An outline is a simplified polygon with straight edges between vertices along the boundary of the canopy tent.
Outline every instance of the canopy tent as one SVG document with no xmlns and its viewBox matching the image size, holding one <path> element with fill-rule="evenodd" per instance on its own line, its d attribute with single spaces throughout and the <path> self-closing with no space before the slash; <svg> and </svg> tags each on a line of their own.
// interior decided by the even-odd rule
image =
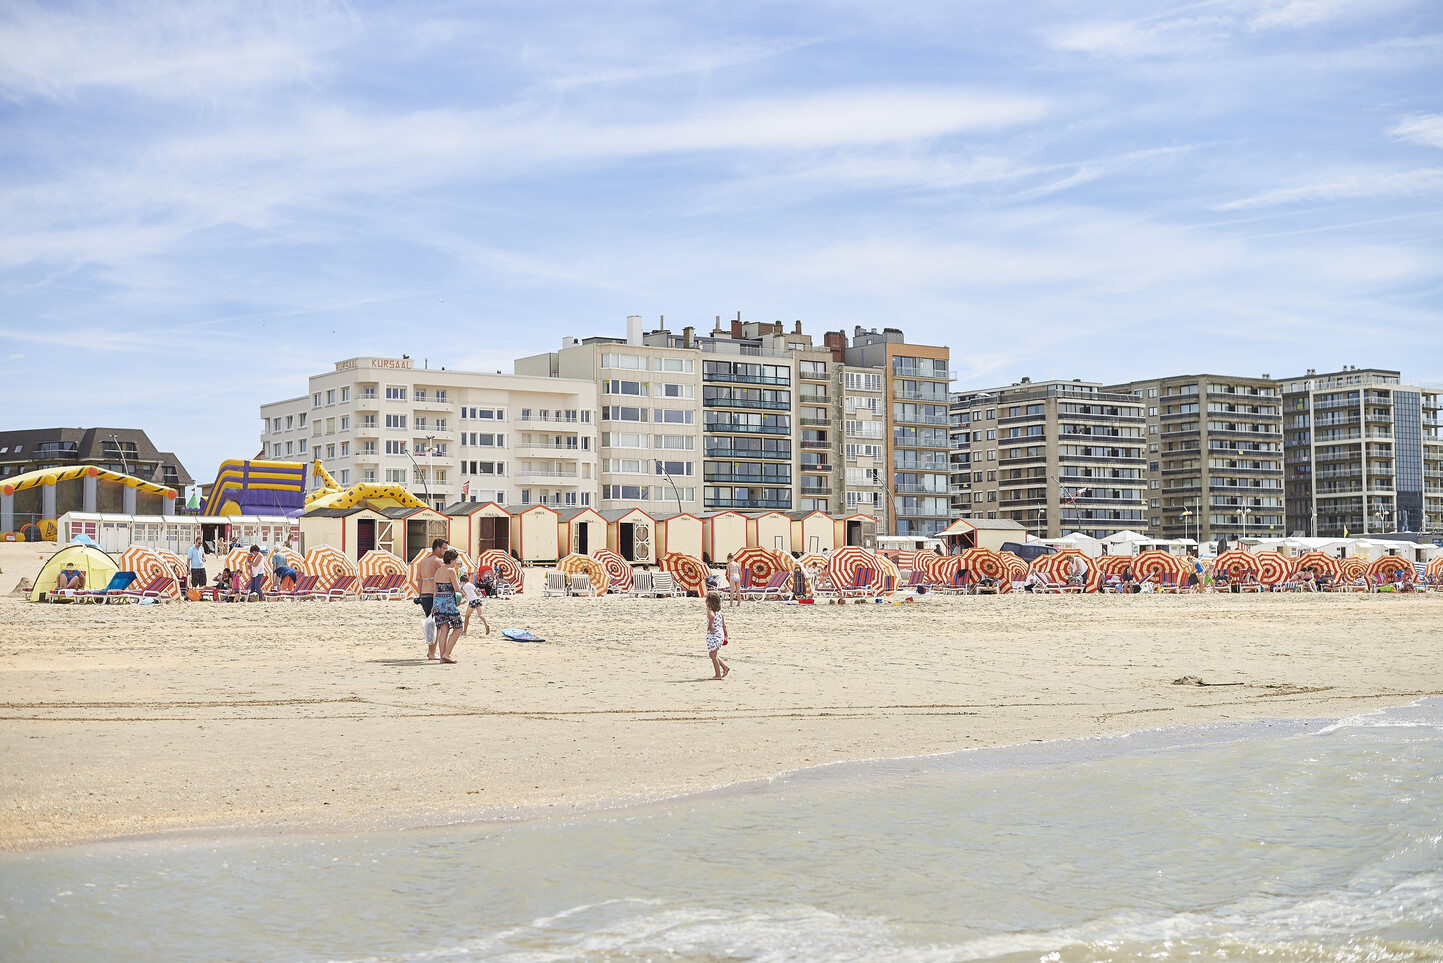
<svg viewBox="0 0 1443 963">
<path fill-rule="evenodd" d="M 56 552 L 43 564 L 35 579 L 28 599 L 33 602 L 40 601 L 43 594 L 47 597 L 53 592 L 59 575 L 72 562 L 77 570 L 85 573 L 85 584 L 88 589 L 102 589 L 117 571 L 121 571 L 117 560 L 94 546 L 68 545 Z"/>
</svg>

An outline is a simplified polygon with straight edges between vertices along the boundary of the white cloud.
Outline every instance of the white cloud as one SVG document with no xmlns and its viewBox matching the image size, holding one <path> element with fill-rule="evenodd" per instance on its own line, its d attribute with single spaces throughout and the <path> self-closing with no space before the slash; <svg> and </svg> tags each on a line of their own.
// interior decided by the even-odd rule
<svg viewBox="0 0 1443 963">
<path fill-rule="evenodd" d="M 1407 142 L 1430 146 L 1443 147 L 1443 114 L 1419 114 L 1402 120 L 1387 131 L 1391 136 Z"/>
<path fill-rule="evenodd" d="M 1235 210 L 1288 204 L 1309 201 L 1329 201 L 1372 197 L 1405 196 L 1430 193 L 1443 189 L 1443 168 L 1425 168 L 1406 171 L 1361 173 L 1290 187 L 1271 190 L 1215 206 L 1214 210 Z"/>
</svg>

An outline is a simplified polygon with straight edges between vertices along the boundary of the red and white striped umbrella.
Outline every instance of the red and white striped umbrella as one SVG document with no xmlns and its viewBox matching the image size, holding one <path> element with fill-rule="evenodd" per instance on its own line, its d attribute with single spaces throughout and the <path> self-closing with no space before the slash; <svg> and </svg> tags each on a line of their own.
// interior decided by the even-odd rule
<svg viewBox="0 0 1443 963">
<path fill-rule="evenodd" d="M 1128 569 L 1132 567 L 1134 556 L 1128 555 L 1104 555 L 1095 560 L 1097 566 L 1104 577 L 1110 577 L 1115 575 L 1120 577 L 1124 575 Z"/>
<path fill-rule="evenodd" d="M 1257 552 L 1254 557 L 1258 565 L 1258 579 L 1261 584 L 1272 586 L 1288 581 L 1295 572 L 1294 560 L 1279 553 L 1271 551 Z"/>
<path fill-rule="evenodd" d="M 633 571 L 631 566 L 621 554 L 608 549 L 598 549 L 591 554 L 594 558 L 604 566 L 608 577 L 611 591 L 616 592 L 626 592 L 631 589 Z"/>
<path fill-rule="evenodd" d="M 1001 581 L 1009 578 L 1010 570 L 998 551 L 986 548 L 975 547 L 964 551 L 959 556 L 961 568 L 967 571 L 973 579 L 984 577 Z"/>
<path fill-rule="evenodd" d="M 1302 554 L 1297 558 L 1295 571 L 1301 573 L 1308 569 L 1321 573 L 1325 573 L 1335 579 L 1342 577 L 1342 568 L 1340 560 L 1336 557 L 1320 551 L 1311 551 Z"/>
<path fill-rule="evenodd" d="M 1428 562 L 1425 571 L 1427 576 L 1431 579 L 1436 579 L 1443 580 L 1443 554 L 1439 554 Z"/>
<path fill-rule="evenodd" d="M 871 573 L 866 584 L 873 590 L 882 591 L 884 584 L 884 571 L 873 553 L 859 546 L 841 546 L 829 554 L 827 565 L 827 574 L 834 587 L 840 590 L 853 588 L 859 573 L 865 569 Z"/>
<path fill-rule="evenodd" d="M 682 553 L 668 553 L 659 559 L 658 563 L 662 569 L 673 574 L 678 585 L 687 593 L 704 596 L 706 592 L 706 580 L 708 569 L 701 559 Z"/>
<path fill-rule="evenodd" d="M 610 580 L 606 566 L 596 558 L 586 555 L 572 553 L 559 560 L 557 568 L 568 576 L 579 574 L 584 574 L 589 577 L 591 584 L 598 595 L 608 591 Z"/>
<path fill-rule="evenodd" d="M 1355 556 L 1341 559 L 1340 564 L 1342 572 L 1342 578 L 1349 583 L 1353 582 L 1367 574 L 1368 566 L 1361 558 Z"/>
<path fill-rule="evenodd" d="M 901 582 L 901 571 L 898 565 L 884 555 L 878 553 L 874 553 L 877 563 L 881 567 L 883 580 L 882 590 L 890 592 L 895 590 Z"/>
<path fill-rule="evenodd" d="M 1028 570 L 1028 563 L 1019 556 L 1009 551 L 1000 551 L 998 554 L 1008 569 L 1012 580 L 1024 578 Z"/>
<path fill-rule="evenodd" d="M 1393 578 L 1395 572 L 1404 571 L 1408 581 L 1414 581 L 1416 570 L 1413 563 L 1395 555 L 1384 555 L 1369 563 L 1366 570 L 1369 577 L 1376 577 L 1381 576 L 1388 580 Z"/>
<path fill-rule="evenodd" d="M 406 585 L 409 594 L 413 596 L 419 595 L 419 585 L 420 581 L 419 570 L 420 564 L 432 552 L 424 551 L 416 556 L 409 565 L 407 574 L 408 578 Z M 465 573 L 473 576 L 477 569 L 475 564 L 466 553 L 452 546 L 449 550 L 458 551 L 454 564 L 458 574 Z"/>
<path fill-rule="evenodd" d="M 334 587 L 342 576 L 350 576 L 357 581 L 351 583 L 352 591 L 358 591 L 359 571 L 355 562 L 335 547 L 325 544 L 312 547 L 306 552 L 303 562 L 306 573 L 317 577 L 317 590 L 326 591 Z"/>
<path fill-rule="evenodd" d="M 746 584 L 759 588 L 768 584 L 776 574 L 784 572 L 790 574 L 792 569 L 790 555 L 783 557 L 769 549 L 756 546 L 750 546 L 738 550 L 734 555 L 734 560 L 740 565 Z"/>
<path fill-rule="evenodd" d="M 1259 576 L 1261 569 L 1260 564 L 1256 557 L 1252 554 L 1240 549 L 1232 549 L 1219 554 L 1215 559 L 1213 564 L 1214 572 L 1225 572 L 1233 579 L 1237 579 L 1249 572 Z"/>
<path fill-rule="evenodd" d="M 182 597 L 176 573 L 171 566 L 156 550 L 138 546 L 132 546 L 124 551 L 119 558 L 119 571 L 132 572 L 136 573 L 136 581 L 131 587 L 138 590 L 155 579 L 162 577 L 171 579 L 171 583 L 165 593 L 167 597 L 178 601 Z"/>
<path fill-rule="evenodd" d="M 1164 576 L 1171 575 L 1179 585 L 1183 584 L 1189 570 L 1188 563 L 1178 556 L 1161 550 L 1154 549 L 1139 553 L 1135 558 L 1133 564 L 1133 571 L 1140 580 L 1162 581 Z"/>
<path fill-rule="evenodd" d="M 510 584 L 515 592 L 519 594 L 523 591 L 524 573 L 522 567 L 510 554 L 503 550 L 494 548 L 482 551 L 478 556 L 477 563 L 479 568 L 489 567 L 495 570 L 506 582 Z"/>
<path fill-rule="evenodd" d="M 1056 553 L 1040 556 L 1033 561 L 1031 569 L 1042 573 L 1055 583 L 1066 583 L 1071 575 L 1074 559 L 1079 559 L 1085 568 L 1084 592 L 1090 593 L 1099 591 L 1103 580 L 1102 571 L 1096 560 L 1076 549 L 1062 549 Z"/>
</svg>

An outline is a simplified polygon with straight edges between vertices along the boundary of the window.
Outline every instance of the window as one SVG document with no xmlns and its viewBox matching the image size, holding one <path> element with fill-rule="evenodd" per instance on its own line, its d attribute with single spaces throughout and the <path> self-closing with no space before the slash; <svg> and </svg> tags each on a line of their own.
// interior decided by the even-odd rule
<svg viewBox="0 0 1443 963">
<path fill-rule="evenodd" d="M 439 484 L 447 484 L 447 471 L 444 469 L 434 469 L 433 472 L 435 482 Z"/>
<path fill-rule="evenodd" d="M 323 426 L 323 422 L 318 421 L 313 424 L 313 436 L 319 436 L 322 434 Z"/>
<path fill-rule="evenodd" d="M 336 447 L 333 443 L 326 446 L 326 459 L 334 459 L 336 454 Z"/>
<path fill-rule="evenodd" d="M 602 383 L 602 394 L 608 394 L 627 395 L 644 397 L 648 395 L 648 384 L 638 381 L 615 379 L 604 379 Z"/>
<path fill-rule="evenodd" d="M 290 441 L 286 441 L 286 454 L 290 455 L 294 453 L 294 443 Z"/>
<path fill-rule="evenodd" d="M 321 393 L 314 393 L 313 396 L 313 408 L 317 408 L 321 407 Z"/>
<path fill-rule="evenodd" d="M 600 443 L 603 447 L 619 447 L 640 448 L 644 449 L 648 447 L 649 436 L 644 434 L 621 432 L 602 432 Z"/>
<path fill-rule="evenodd" d="M 374 429 L 377 425 L 376 416 L 372 414 L 364 414 L 362 417 L 362 428 Z"/>
<path fill-rule="evenodd" d="M 286 429 L 291 430 L 294 426 L 294 416 L 286 416 Z"/>
<path fill-rule="evenodd" d="M 336 389 L 329 389 L 326 393 L 326 401 L 327 405 L 334 405 L 336 402 Z"/>
<path fill-rule="evenodd" d="M 345 431 L 349 430 L 350 424 L 350 420 L 349 416 L 342 416 L 339 421 L 339 426 L 341 431 Z"/>
<path fill-rule="evenodd" d="M 695 373 L 694 360 L 690 359 L 665 358 L 658 360 L 657 370 L 670 372 Z"/>
<path fill-rule="evenodd" d="M 659 409 L 653 409 L 653 423 L 662 424 L 694 424 L 694 411 L 687 409 Z"/>
<path fill-rule="evenodd" d="M 435 400 L 440 403 L 445 403 L 447 400 L 447 391 L 444 389 L 437 389 L 435 392 Z"/>
<path fill-rule="evenodd" d="M 407 396 L 407 389 L 404 387 L 398 387 L 388 386 L 386 389 L 386 400 L 399 401 L 405 401 Z"/>
<path fill-rule="evenodd" d="M 376 471 L 373 469 L 366 469 L 362 471 L 362 481 L 366 483 L 374 483 L 376 479 Z"/>
<path fill-rule="evenodd" d="M 308 419 L 308 414 L 303 413 L 298 416 L 298 427 L 302 428 L 306 427 Z"/>
<path fill-rule="evenodd" d="M 304 455 L 307 451 L 307 442 L 305 439 L 301 439 L 299 443 L 299 452 Z"/>
<path fill-rule="evenodd" d="M 631 370 L 647 370 L 647 358 L 639 356 L 622 354 L 603 354 L 601 367 Z"/>
<path fill-rule="evenodd" d="M 800 373 L 803 377 L 818 378 L 825 378 L 827 374 L 827 366 L 825 362 L 804 360 L 799 362 Z"/>
<path fill-rule="evenodd" d="M 414 401 L 419 402 L 424 402 L 428 400 L 426 390 L 418 388 L 414 392 Z"/>
<path fill-rule="evenodd" d="M 349 401 L 350 393 L 350 387 L 342 387 L 340 390 L 340 400 L 343 404 Z"/>
<path fill-rule="evenodd" d="M 665 383 L 657 385 L 656 397 L 683 398 L 690 399 L 695 397 L 695 386 L 688 384 L 677 384 Z"/>
<path fill-rule="evenodd" d="M 386 469 L 386 482 L 396 484 L 405 484 L 407 480 L 405 469 Z"/>
<path fill-rule="evenodd" d="M 404 455 L 406 451 L 406 441 L 390 440 L 385 441 L 385 452 L 389 455 Z"/>
<path fill-rule="evenodd" d="M 990 429 L 986 431 L 986 436 L 987 440 L 995 440 L 996 436 L 996 429 Z"/>
<path fill-rule="evenodd" d="M 340 455 L 343 457 L 349 456 L 350 452 L 350 442 L 342 442 L 340 445 Z"/>
<path fill-rule="evenodd" d="M 333 417 L 325 419 L 325 434 L 334 434 L 336 426 L 336 419 Z"/>
<path fill-rule="evenodd" d="M 375 455 L 377 450 L 375 441 L 365 441 L 361 443 L 361 455 Z"/>
<path fill-rule="evenodd" d="M 629 406 L 602 406 L 602 416 L 604 420 L 639 422 L 647 422 L 647 409 Z"/>
<path fill-rule="evenodd" d="M 404 430 L 407 426 L 407 416 L 402 414 L 386 414 L 386 428 L 391 429 L 399 429 Z"/>
<path fill-rule="evenodd" d="M 339 472 L 338 481 L 344 485 L 348 485 L 350 481 L 350 473 L 349 469 L 344 469 Z"/>
<path fill-rule="evenodd" d="M 694 450 L 695 437 L 689 435 L 656 435 L 654 447 L 658 449 L 681 450 Z"/>
<path fill-rule="evenodd" d="M 439 417 L 435 419 L 434 428 L 438 431 L 443 431 L 447 430 L 447 419 L 443 417 Z"/>
</svg>

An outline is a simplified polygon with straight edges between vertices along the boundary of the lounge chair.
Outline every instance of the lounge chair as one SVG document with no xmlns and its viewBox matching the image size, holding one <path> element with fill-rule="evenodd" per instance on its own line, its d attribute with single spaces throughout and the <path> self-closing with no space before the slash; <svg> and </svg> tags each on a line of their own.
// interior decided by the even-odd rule
<svg viewBox="0 0 1443 963">
<path fill-rule="evenodd" d="M 1053 581 L 1043 571 L 1034 572 L 1035 578 L 1035 585 L 1034 592 L 1042 594 L 1072 594 L 1081 593 L 1083 586 L 1074 585 Z"/>
<path fill-rule="evenodd" d="M 674 574 L 670 572 L 657 572 L 652 574 L 652 580 L 653 592 L 655 597 L 677 597 L 682 593 L 676 582 Z"/>
<path fill-rule="evenodd" d="M 132 572 L 116 572 L 111 578 L 108 584 L 104 588 L 93 590 L 81 590 L 75 594 L 74 599 L 77 603 L 87 602 L 93 604 L 103 604 L 113 596 L 118 596 L 132 585 L 136 578 L 136 574 Z"/>
<path fill-rule="evenodd" d="M 655 591 L 653 587 L 653 573 L 649 571 L 634 571 L 632 579 L 632 584 L 629 593 L 632 597 L 655 597 Z"/>
<path fill-rule="evenodd" d="M 857 598 L 875 596 L 877 593 L 872 584 L 873 569 L 869 568 L 861 568 L 856 571 L 851 582 L 841 587 L 840 591 L 843 598 Z"/>
<path fill-rule="evenodd" d="M 909 589 L 924 588 L 930 590 L 936 590 L 940 588 L 940 584 L 934 580 L 923 570 L 912 570 L 909 577 L 905 583 L 904 587 Z"/>
<path fill-rule="evenodd" d="M 168 576 L 157 576 L 144 586 L 138 589 L 128 589 L 118 594 L 128 598 L 139 599 L 149 598 L 159 601 L 163 595 L 174 583 L 174 579 Z"/>
<path fill-rule="evenodd" d="M 764 586 L 749 586 L 743 590 L 744 597 L 755 600 L 764 600 L 770 598 L 781 600 L 791 596 L 789 585 L 791 578 L 790 572 L 776 572 Z"/>
<path fill-rule="evenodd" d="M 378 600 L 387 597 L 385 586 L 391 576 L 383 575 L 366 576 L 362 580 L 359 595 L 362 600 Z"/>
<path fill-rule="evenodd" d="M 355 576 L 343 575 L 337 578 L 334 584 L 324 591 L 317 591 L 312 593 L 312 597 L 319 598 L 329 601 L 343 599 L 351 594 L 356 581 Z"/>
<path fill-rule="evenodd" d="M 566 575 L 558 570 L 547 570 L 546 575 L 546 582 L 543 593 L 543 597 L 559 596 L 564 597 L 570 594 Z"/>
<path fill-rule="evenodd" d="M 288 591 L 276 590 L 269 594 L 271 598 L 279 600 L 299 600 L 314 597 L 319 579 L 317 575 L 303 575 L 298 578 L 293 589 Z"/>
<path fill-rule="evenodd" d="M 575 596 L 581 596 L 598 597 L 598 592 L 586 573 L 576 573 L 569 576 L 568 589 L 569 594 Z"/>
</svg>

